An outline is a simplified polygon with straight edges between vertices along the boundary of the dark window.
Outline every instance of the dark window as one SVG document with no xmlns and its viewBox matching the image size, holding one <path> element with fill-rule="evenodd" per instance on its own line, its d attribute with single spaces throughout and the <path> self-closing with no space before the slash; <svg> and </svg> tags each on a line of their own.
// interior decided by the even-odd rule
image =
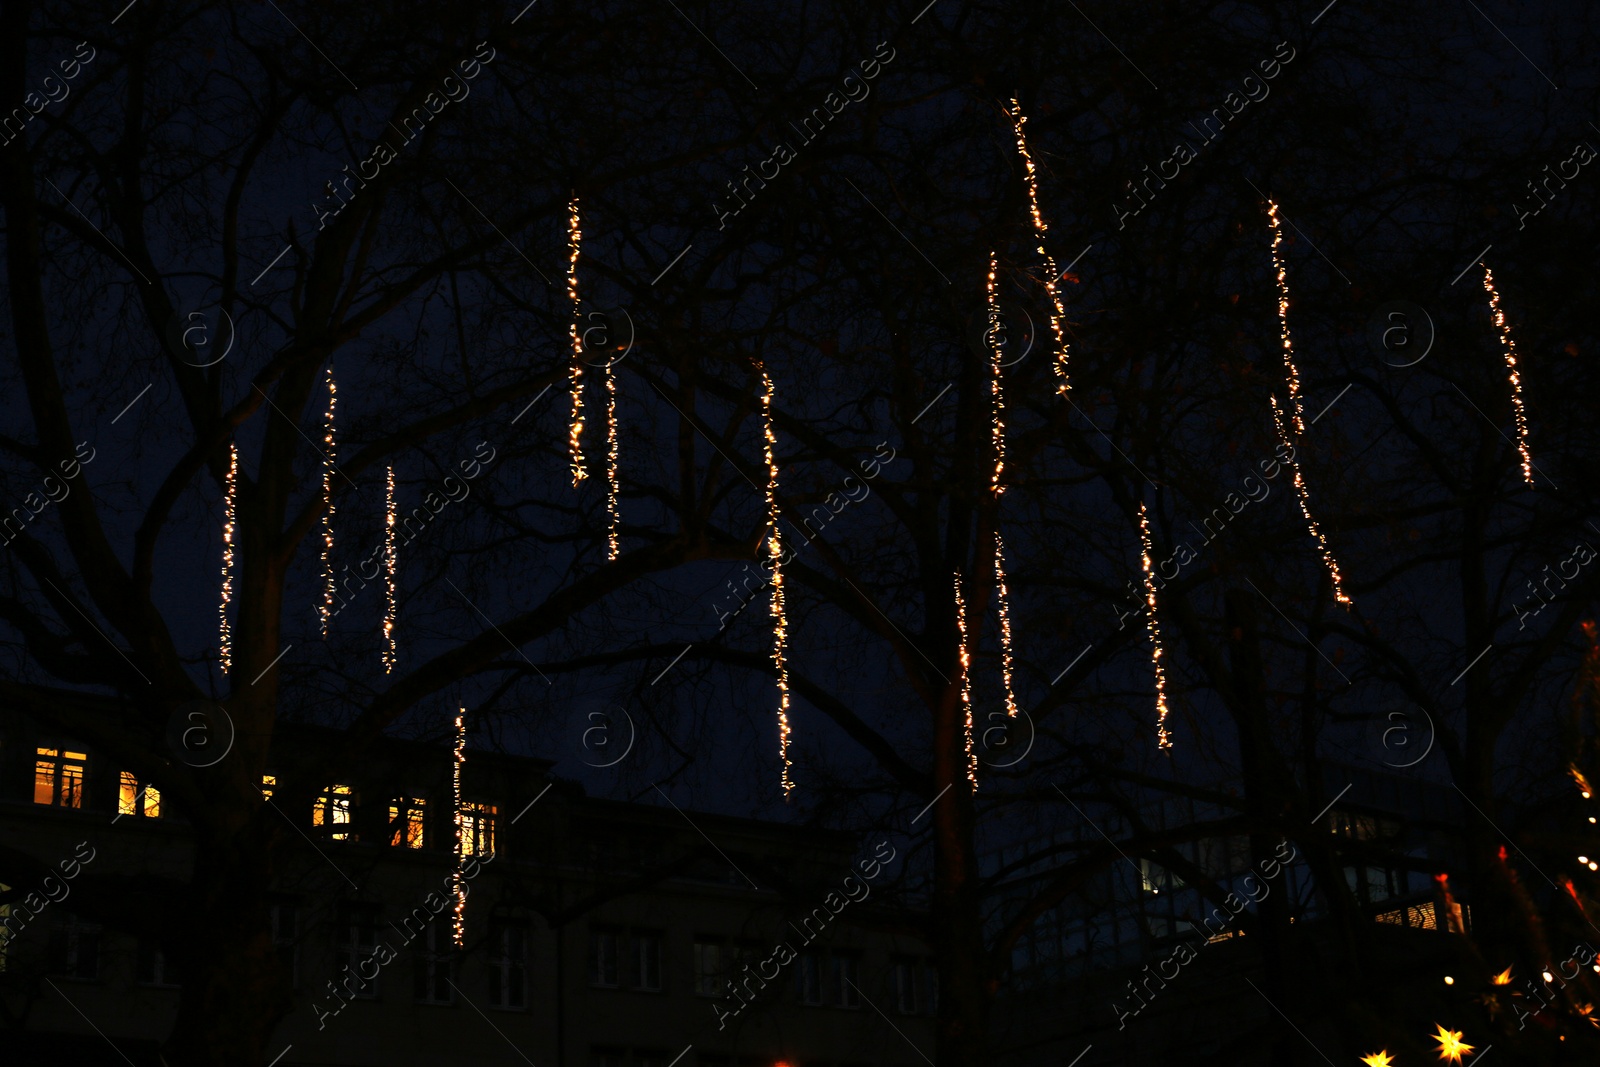
<svg viewBox="0 0 1600 1067">
<path fill-rule="evenodd" d="M 51 967 L 56 973 L 79 980 L 93 980 L 98 977 L 100 938 L 100 926 L 82 921 L 73 915 L 58 923 L 51 928 L 50 957 Z"/>
<path fill-rule="evenodd" d="M 694 991 L 697 996 L 714 997 L 726 996 L 728 990 L 729 976 L 732 969 L 733 951 L 731 947 L 719 941 L 697 939 L 694 944 L 693 956 L 694 978 Z"/>
<path fill-rule="evenodd" d="M 180 983 L 174 967 L 167 959 L 158 944 L 146 938 L 141 938 L 138 943 L 136 958 L 136 979 L 139 984 L 167 988 L 176 988 Z"/>
<path fill-rule="evenodd" d="M 662 938 L 659 932 L 635 930 L 630 937 L 628 985 L 632 988 L 643 991 L 658 991 L 662 990 L 661 973 Z"/>
<path fill-rule="evenodd" d="M 506 924 L 491 929 L 489 965 L 490 1004 L 495 1007 L 514 1010 L 526 1007 L 527 929 L 522 925 Z"/>
<path fill-rule="evenodd" d="M 442 915 L 429 922 L 418 940 L 414 958 L 415 998 L 418 1002 L 434 1004 L 452 1004 L 454 996 L 453 981 L 453 953 L 452 928 Z"/>
<path fill-rule="evenodd" d="M 334 984 L 343 987 L 351 996 L 367 999 L 377 999 L 379 990 L 378 978 L 364 979 L 359 972 L 362 966 L 370 973 L 376 964 L 369 961 L 374 954 L 377 910 L 374 905 L 344 904 L 337 927 L 333 954 Z"/>
<path fill-rule="evenodd" d="M 591 930 L 590 941 L 591 984 L 596 987 L 615 988 L 619 987 L 619 943 L 622 939 L 621 931 L 598 928 Z"/>
<path fill-rule="evenodd" d="M 272 904 L 270 909 L 272 938 L 282 964 L 288 973 L 292 988 L 299 989 L 298 908 L 292 903 L 281 902 Z"/>
</svg>

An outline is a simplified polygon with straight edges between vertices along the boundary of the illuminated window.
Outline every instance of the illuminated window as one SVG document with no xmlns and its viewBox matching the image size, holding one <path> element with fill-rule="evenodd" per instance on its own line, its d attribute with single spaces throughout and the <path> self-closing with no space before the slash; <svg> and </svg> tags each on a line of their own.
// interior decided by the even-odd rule
<svg viewBox="0 0 1600 1067">
<path fill-rule="evenodd" d="M 313 812 L 312 826 L 341 827 L 337 829 L 330 829 L 329 836 L 334 841 L 355 841 L 355 833 L 348 828 L 352 821 L 353 801 L 353 788 L 348 785 L 334 784 L 317 799 Z"/>
<path fill-rule="evenodd" d="M 276 785 L 276 775 L 263 775 L 261 791 L 264 800 L 269 800 L 273 797 Z"/>
<path fill-rule="evenodd" d="M 424 847 L 424 831 L 426 802 L 424 798 L 402 796 L 396 799 L 389 807 L 390 842 L 392 846 L 419 849 Z"/>
<path fill-rule="evenodd" d="M 141 815 L 145 817 L 156 818 L 160 816 L 160 807 L 161 799 L 158 789 L 152 785 L 147 785 L 142 788 L 133 772 L 121 771 L 118 807 L 119 815 Z"/>
<path fill-rule="evenodd" d="M 52 747 L 39 747 L 37 751 L 34 801 L 38 804 L 76 808 L 83 807 L 83 786 L 87 756 L 80 752 L 65 751 Z"/>
<path fill-rule="evenodd" d="M 497 810 L 496 805 L 485 803 L 463 802 L 461 815 L 462 855 L 477 855 L 493 853 L 495 849 L 494 827 Z"/>
</svg>

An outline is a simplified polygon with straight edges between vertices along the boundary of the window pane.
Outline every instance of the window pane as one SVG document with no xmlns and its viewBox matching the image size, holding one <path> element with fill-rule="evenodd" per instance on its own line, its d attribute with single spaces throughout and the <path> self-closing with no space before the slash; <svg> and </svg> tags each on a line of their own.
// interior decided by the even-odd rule
<svg viewBox="0 0 1600 1067">
<path fill-rule="evenodd" d="M 137 813 L 138 793 L 138 784 L 136 778 L 131 772 L 123 771 L 120 776 L 120 785 L 118 807 L 118 815 L 132 815 Z"/>
</svg>

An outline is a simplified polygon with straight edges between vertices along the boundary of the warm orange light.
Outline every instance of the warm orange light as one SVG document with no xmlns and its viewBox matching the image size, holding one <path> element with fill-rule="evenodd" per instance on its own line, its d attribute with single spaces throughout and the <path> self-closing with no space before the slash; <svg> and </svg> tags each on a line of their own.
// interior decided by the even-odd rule
<svg viewBox="0 0 1600 1067">
<path fill-rule="evenodd" d="M 391 465 L 387 469 L 384 555 L 385 577 L 385 615 L 383 623 L 384 648 L 383 653 L 383 663 L 386 674 L 392 672 L 397 664 L 397 646 L 395 632 L 397 613 L 397 558 L 396 525 L 397 513 L 394 469 Z"/>
<path fill-rule="evenodd" d="M 572 350 L 569 368 L 570 379 L 571 419 L 569 429 L 569 448 L 573 483 L 575 487 L 587 476 L 582 449 L 583 419 L 583 380 L 582 341 L 579 329 L 580 309 L 577 267 L 581 246 L 581 232 L 578 199 L 575 194 L 569 204 L 569 247 L 568 294 L 572 307 L 572 315 L 569 325 L 569 334 Z"/>
<path fill-rule="evenodd" d="M 1173 746 L 1165 724 L 1169 711 L 1166 699 L 1166 684 L 1161 633 L 1157 611 L 1156 587 L 1154 581 L 1152 541 L 1145 502 L 1141 501 L 1139 515 L 1141 538 L 1141 561 L 1146 599 L 1148 627 L 1152 642 L 1152 664 L 1155 677 L 1158 736 L 1158 749 L 1168 749 Z"/>
<path fill-rule="evenodd" d="M 462 772 L 465 756 L 466 734 L 465 707 L 459 709 L 454 723 L 455 731 L 455 740 L 453 752 L 453 797 L 455 870 L 452 879 L 454 903 L 453 924 L 453 938 L 458 949 L 464 946 L 464 912 L 466 897 L 466 888 L 463 876 L 464 859 L 462 787 Z"/>
<path fill-rule="evenodd" d="M 768 474 L 766 497 L 768 516 L 768 551 L 771 574 L 771 612 L 773 620 L 773 659 L 777 674 L 780 700 L 778 716 L 782 790 L 786 798 L 795 786 L 791 776 L 792 763 L 789 751 L 791 735 L 789 716 L 790 698 L 786 657 L 787 625 L 782 566 L 783 557 L 778 499 L 779 470 L 776 458 L 776 438 L 772 412 L 775 391 L 771 377 L 763 365 L 761 372 L 763 390 L 762 405 L 765 462 Z"/>
<path fill-rule="evenodd" d="M 974 791 L 978 788 L 977 765 L 973 735 L 973 717 L 970 682 L 971 658 L 969 640 L 969 630 L 963 593 L 961 571 L 954 572 L 954 591 L 957 614 L 958 636 L 958 657 L 961 687 L 960 695 L 964 716 L 964 741 L 968 779 Z"/>
<path fill-rule="evenodd" d="M 228 615 L 228 606 L 232 597 L 234 562 L 234 547 L 237 513 L 238 467 L 238 450 L 236 444 L 229 443 L 229 464 L 225 484 L 225 519 L 223 531 L 222 580 L 219 604 L 219 654 L 220 668 L 225 675 L 231 672 L 231 630 Z"/>
<path fill-rule="evenodd" d="M 1028 194 L 1031 219 L 1037 240 L 1036 250 L 1041 258 L 1044 271 L 1044 286 L 1051 302 L 1050 326 L 1056 350 L 1055 369 L 1059 382 L 1057 392 L 1064 396 L 1070 389 L 1068 369 L 1068 349 L 1064 334 L 1065 313 L 1060 295 L 1058 273 L 1053 258 L 1046 250 L 1044 239 L 1048 226 L 1039 208 L 1036 169 L 1025 135 L 1024 128 L 1027 119 L 1014 97 L 1007 112 L 1013 123 L 1019 155 L 1023 162 L 1025 171 L 1025 186 Z"/>
<path fill-rule="evenodd" d="M 1507 985 L 1512 981 L 1512 967 L 1508 965 L 1506 969 L 1491 978 L 1492 984 L 1500 986 Z"/>
<path fill-rule="evenodd" d="M 324 416 L 324 458 L 322 483 L 323 505 L 322 524 L 323 542 L 321 555 L 324 583 L 323 599 L 318 609 L 321 635 L 327 637 L 337 593 L 333 566 L 334 534 L 333 525 L 335 509 L 332 494 L 332 482 L 336 454 L 335 433 L 335 417 L 337 398 L 336 384 L 331 365 L 326 370 L 327 404 Z"/>
<path fill-rule="evenodd" d="M 1437 1034 L 1433 1036 L 1439 1045 L 1438 1053 L 1440 1059 L 1459 1064 L 1463 1054 L 1471 1052 L 1475 1047 L 1462 1041 L 1462 1031 L 1451 1031 L 1439 1025 Z"/>
<path fill-rule="evenodd" d="M 1362 1057 L 1362 1063 L 1367 1065 L 1367 1067 L 1392 1067 L 1394 1062 L 1385 1049 L 1378 1052 L 1374 1053 Z"/>
<path fill-rule="evenodd" d="M 1529 444 L 1528 426 L 1523 402 L 1521 380 L 1514 340 L 1508 323 L 1500 305 L 1500 298 L 1490 268 L 1485 264 L 1485 275 L 1484 286 L 1490 297 L 1492 315 L 1495 324 L 1500 331 L 1511 390 L 1511 396 L 1517 431 L 1517 443 L 1524 480 L 1530 486 L 1534 485 L 1533 469 Z"/>
</svg>

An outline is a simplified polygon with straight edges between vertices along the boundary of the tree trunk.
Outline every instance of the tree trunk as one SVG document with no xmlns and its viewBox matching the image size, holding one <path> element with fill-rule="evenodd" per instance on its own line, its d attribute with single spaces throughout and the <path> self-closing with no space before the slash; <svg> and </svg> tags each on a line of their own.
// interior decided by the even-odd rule
<svg viewBox="0 0 1600 1067">
<path fill-rule="evenodd" d="M 937 713 L 933 752 L 935 785 L 943 791 L 933 807 L 935 884 L 930 917 L 930 939 L 935 952 L 939 981 L 936 1062 L 940 1067 L 975 1067 L 988 1061 L 985 1053 L 991 985 L 988 979 L 979 905 L 972 790 L 968 781 L 959 677 L 948 689 Z"/>
</svg>

